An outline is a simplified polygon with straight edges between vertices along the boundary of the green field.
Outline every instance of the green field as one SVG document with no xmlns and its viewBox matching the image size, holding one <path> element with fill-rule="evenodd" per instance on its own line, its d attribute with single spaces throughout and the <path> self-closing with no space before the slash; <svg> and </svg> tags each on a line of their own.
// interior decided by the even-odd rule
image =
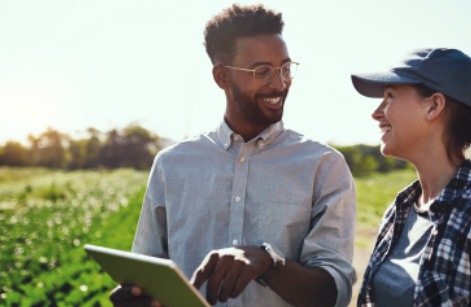
<svg viewBox="0 0 471 307">
<path fill-rule="evenodd" d="M 387 207 L 392 204 L 398 193 L 418 178 L 417 177 L 415 170 L 401 170 L 388 173 L 373 173 L 372 175 L 355 178 L 358 205 L 357 220 L 357 226 L 363 227 L 367 226 L 378 227 L 382 216 Z"/>
<path fill-rule="evenodd" d="M 0 168 L 0 306 L 112 306 L 108 299 L 108 293 L 116 284 L 83 252 L 83 244 L 88 243 L 126 250 L 130 250 L 143 199 L 148 173 L 127 169 L 112 171 L 79 171 L 69 172 L 22 168 Z M 413 171 L 398 171 L 387 174 L 375 174 L 365 177 L 356 178 L 359 206 L 358 210 L 357 227 L 377 227 L 384 211 L 394 198 L 396 193 L 417 177 Z"/>
</svg>

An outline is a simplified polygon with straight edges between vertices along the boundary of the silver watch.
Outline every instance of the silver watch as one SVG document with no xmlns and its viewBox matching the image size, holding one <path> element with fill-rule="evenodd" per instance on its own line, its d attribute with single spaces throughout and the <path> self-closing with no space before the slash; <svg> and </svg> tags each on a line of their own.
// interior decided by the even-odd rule
<svg viewBox="0 0 471 307">
<path fill-rule="evenodd" d="M 273 245 L 265 242 L 261 246 L 261 248 L 267 252 L 271 257 L 273 261 L 273 268 L 278 271 L 281 271 L 285 266 L 285 258 L 282 252 Z"/>
</svg>

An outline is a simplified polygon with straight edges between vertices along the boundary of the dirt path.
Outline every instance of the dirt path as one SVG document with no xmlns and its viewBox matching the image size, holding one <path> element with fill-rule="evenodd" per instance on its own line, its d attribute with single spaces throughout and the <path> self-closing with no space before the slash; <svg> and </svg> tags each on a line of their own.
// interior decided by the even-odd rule
<svg viewBox="0 0 471 307">
<path fill-rule="evenodd" d="M 352 300 L 349 307 L 353 307 L 356 306 L 358 294 L 360 290 L 363 277 L 365 271 L 373 248 L 377 232 L 377 228 L 358 228 L 355 233 L 355 244 L 354 251 L 353 264 L 356 270 L 358 279 L 356 283 L 353 287 L 353 293 Z"/>
</svg>

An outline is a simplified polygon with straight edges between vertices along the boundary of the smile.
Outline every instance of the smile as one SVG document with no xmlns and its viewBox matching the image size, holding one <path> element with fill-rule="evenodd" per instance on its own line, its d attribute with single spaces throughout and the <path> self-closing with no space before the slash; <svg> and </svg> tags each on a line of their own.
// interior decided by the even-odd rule
<svg viewBox="0 0 471 307">
<path fill-rule="evenodd" d="M 383 126 L 385 127 L 381 127 L 381 134 L 384 134 L 390 131 L 391 131 L 392 127 L 391 129 L 391 126 Z"/>
<path fill-rule="evenodd" d="M 263 98 L 264 101 L 269 104 L 274 105 L 278 104 L 281 100 L 281 95 L 280 97 L 272 98 Z"/>
</svg>

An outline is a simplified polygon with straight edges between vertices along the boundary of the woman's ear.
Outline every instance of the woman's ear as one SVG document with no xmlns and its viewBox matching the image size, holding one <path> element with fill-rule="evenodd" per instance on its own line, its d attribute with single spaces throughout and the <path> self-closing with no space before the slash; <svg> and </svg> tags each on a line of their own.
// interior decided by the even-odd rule
<svg viewBox="0 0 471 307">
<path fill-rule="evenodd" d="M 225 68 L 220 65 L 215 65 L 217 66 L 214 66 L 212 71 L 213 75 L 213 78 L 217 85 L 222 89 L 227 89 L 229 86 L 229 80 L 228 76 L 227 71 Z"/>
<path fill-rule="evenodd" d="M 432 121 L 438 118 L 444 111 L 445 106 L 446 104 L 446 100 L 445 96 L 441 93 L 434 93 L 431 97 L 427 98 L 429 99 L 429 104 L 427 114 L 427 119 L 428 121 Z"/>
</svg>

